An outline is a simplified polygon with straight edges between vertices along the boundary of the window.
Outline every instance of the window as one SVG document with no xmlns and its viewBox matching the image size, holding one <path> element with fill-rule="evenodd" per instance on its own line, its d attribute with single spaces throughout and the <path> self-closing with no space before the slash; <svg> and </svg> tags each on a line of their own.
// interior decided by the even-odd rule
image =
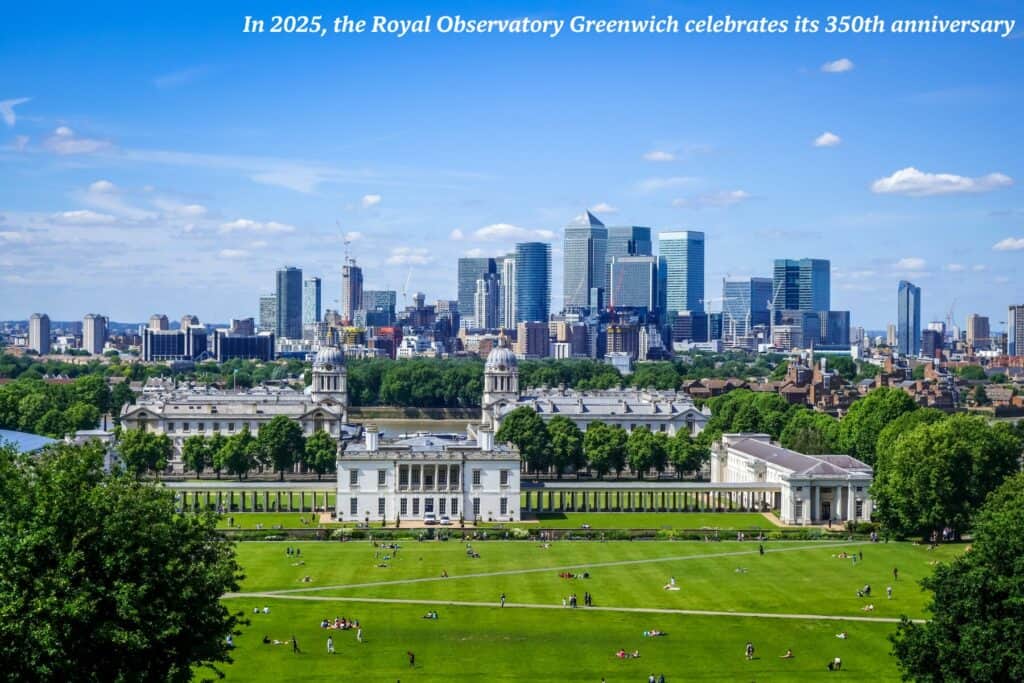
<svg viewBox="0 0 1024 683">
<path fill-rule="evenodd" d="M 434 498 L 425 498 L 424 501 L 424 513 L 434 513 Z"/>
<path fill-rule="evenodd" d="M 387 470 L 383 469 L 378 471 L 378 486 L 382 487 L 386 485 L 387 475 Z"/>
<path fill-rule="evenodd" d="M 438 511 L 441 516 L 446 515 L 446 506 L 447 500 L 443 498 L 439 498 L 438 501 L 439 510 Z"/>
<path fill-rule="evenodd" d="M 399 467 L 399 487 L 403 489 L 408 488 L 409 482 L 409 467 L 404 465 Z"/>
<path fill-rule="evenodd" d="M 411 467 L 412 475 L 412 485 L 414 488 L 418 488 L 420 484 L 420 465 L 414 465 Z"/>
<path fill-rule="evenodd" d="M 803 518 L 803 500 L 796 500 L 794 507 L 794 515 L 797 521 Z"/>
<path fill-rule="evenodd" d="M 175 423 L 171 422 L 170 421 L 167 425 L 167 431 L 169 432 L 173 432 L 175 428 Z"/>
<path fill-rule="evenodd" d="M 408 515 L 408 498 L 400 498 L 400 515 Z"/>
<path fill-rule="evenodd" d="M 229 432 L 233 432 L 235 428 L 235 426 L 233 422 L 229 422 L 228 425 L 228 430 Z"/>
<path fill-rule="evenodd" d="M 184 422 L 186 423 L 183 423 L 183 431 L 187 432 L 190 431 L 190 425 L 188 422 Z"/>
<path fill-rule="evenodd" d="M 856 500 L 855 507 L 855 518 L 863 518 L 863 500 Z"/>
<path fill-rule="evenodd" d="M 413 498 L 413 515 L 420 515 L 420 498 Z"/>
<path fill-rule="evenodd" d="M 446 466 L 441 466 L 438 470 L 438 487 L 442 489 L 447 486 L 447 474 L 448 470 Z"/>
<path fill-rule="evenodd" d="M 509 470 L 501 470 L 500 475 L 500 485 L 504 487 L 504 486 L 508 486 L 509 482 Z"/>
<path fill-rule="evenodd" d="M 458 515 L 459 505 L 458 506 L 459 498 L 451 498 L 451 513 L 454 517 L 454 515 Z"/>
<path fill-rule="evenodd" d="M 508 498 L 500 498 L 500 515 L 507 515 L 508 511 Z"/>
<path fill-rule="evenodd" d="M 220 431 L 220 423 L 218 422 L 214 422 L 213 425 L 213 430 L 216 431 Z"/>
<path fill-rule="evenodd" d="M 197 428 L 199 432 L 205 431 L 205 423 L 201 422 L 197 424 Z"/>
<path fill-rule="evenodd" d="M 433 473 L 432 469 L 427 468 L 424 472 L 424 488 L 430 489 L 433 488 L 434 483 L 433 480 Z"/>
<path fill-rule="evenodd" d="M 479 518 L 480 514 L 480 498 L 473 498 L 472 502 L 472 506 L 474 518 Z"/>
<path fill-rule="evenodd" d="M 472 472 L 472 484 L 475 488 L 481 486 L 481 469 L 474 469 Z"/>
<path fill-rule="evenodd" d="M 352 497 L 350 500 L 350 515 L 354 516 L 358 516 L 358 498 Z"/>
<path fill-rule="evenodd" d="M 450 471 L 450 476 L 449 478 L 451 487 L 456 488 L 460 485 L 460 470 L 458 465 L 452 465 Z"/>
<path fill-rule="evenodd" d="M 359 471 L 354 469 L 349 471 L 349 477 L 350 487 L 357 487 L 359 484 Z"/>
<path fill-rule="evenodd" d="M 385 515 L 386 505 L 386 499 L 383 497 L 378 497 L 378 509 L 377 514 L 382 517 Z"/>
</svg>

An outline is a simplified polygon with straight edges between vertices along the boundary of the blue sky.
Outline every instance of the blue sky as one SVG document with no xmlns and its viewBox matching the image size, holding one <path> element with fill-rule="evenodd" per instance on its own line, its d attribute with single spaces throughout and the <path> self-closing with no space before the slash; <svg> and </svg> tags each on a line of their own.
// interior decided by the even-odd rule
<svg viewBox="0 0 1024 683">
<path fill-rule="evenodd" d="M 1005 321 L 1007 304 L 1024 302 L 1024 164 L 1021 157 L 1024 56 L 1024 20 L 1008 40 L 991 35 L 562 35 L 556 39 L 524 35 L 243 35 L 242 18 L 276 13 L 408 17 L 449 14 L 478 18 L 647 17 L 770 17 L 822 16 L 821 3 L 613 3 L 339 3 L 169 3 L 26 5 L 6 9 L 0 37 L 0 319 L 46 311 L 55 319 L 74 319 L 92 310 L 119 320 L 141 320 L 156 311 L 214 321 L 257 314 L 257 297 L 272 288 L 275 268 L 288 263 L 324 278 L 325 306 L 335 307 L 345 232 L 370 288 L 409 286 L 431 299 L 456 297 L 455 264 L 461 254 L 505 254 L 517 240 L 553 239 L 556 295 L 561 294 L 561 228 L 588 207 L 607 223 L 706 231 L 708 296 L 719 296 L 722 276 L 770 275 L 772 258 L 830 258 L 833 266 L 832 308 L 853 310 L 853 324 L 879 329 L 895 318 L 897 280 L 907 278 L 922 286 L 925 319 L 980 312 Z M 972 3 L 859 3 L 856 13 L 896 17 L 1024 19 L 1017 2 Z"/>
</svg>

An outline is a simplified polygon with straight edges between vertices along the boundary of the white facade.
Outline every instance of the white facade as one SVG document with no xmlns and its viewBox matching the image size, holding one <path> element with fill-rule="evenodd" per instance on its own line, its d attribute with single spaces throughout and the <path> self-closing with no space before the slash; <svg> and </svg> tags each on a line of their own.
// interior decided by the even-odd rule
<svg viewBox="0 0 1024 683">
<path fill-rule="evenodd" d="M 385 442 L 381 442 L 376 426 L 367 425 L 363 442 L 350 444 L 338 459 L 336 515 L 339 521 L 384 522 L 392 524 L 397 521 L 422 522 L 429 514 L 438 520 L 446 516 L 454 525 L 461 521 L 517 521 L 520 513 L 520 456 L 514 448 L 494 443 L 492 430 L 485 426 L 478 427 L 476 441 L 463 441 L 430 435 Z"/>
<path fill-rule="evenodd" d="M 779 510 L 779 518 L 784 524 L 801 525 L 851 521 L 870 521 L 873 504 L 868 491 L 874 477 L 871 467 L 847 455 L 807 455 L 771 444 L 768 434 L 725 434 L 711 451 L 711 483 L 738 483 L 757 482 L 778 483 L 781 487 L 773 506 Z"/>
</svg>

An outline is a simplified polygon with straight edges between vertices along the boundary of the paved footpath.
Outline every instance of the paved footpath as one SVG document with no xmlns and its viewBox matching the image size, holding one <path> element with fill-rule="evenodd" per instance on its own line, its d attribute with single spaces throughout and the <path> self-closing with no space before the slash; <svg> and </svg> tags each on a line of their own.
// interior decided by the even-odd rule
<svg viewBox="0 0 1024 683">
<path fill-rule="evenodd" d="M 454 575 L 443 577 L 436 576 L 372 582 L 268 591 L 259 593 L 231 593 L 224 596 L 228 598 L 254 596 L 285 596 L 293 594 L 312 593 L 320 591 L 404 585 L 471 578 L 482 578 L 596 568 L 698 560 L 728 557 L 750 556 L 760 554 L 758 549 L 749 550 L 662 557 L 591 563 L 580 563 L 552 567 L 517 569 L 491 572 Z M 766 548 L 765 553 L 775 553 L 822 549 L 871 544 L 867 541 L 850 542 Z"/>
</svg>

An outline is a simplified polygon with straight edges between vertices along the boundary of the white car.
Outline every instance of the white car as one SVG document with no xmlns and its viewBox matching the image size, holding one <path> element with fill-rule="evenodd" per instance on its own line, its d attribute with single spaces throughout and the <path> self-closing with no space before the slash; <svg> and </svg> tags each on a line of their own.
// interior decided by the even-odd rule
<svg viewBox="0 0 1024 683">
<path fill-rule="evenodd" d="M 437 519 L 434 513 L 430 512 L 426 512 L 428 513 L 424 513 L 424 519 L 423 517 L 424 524 L 428 525 L 432 525 L 437 524 Z"/>
<path fill-rule="evenodd" d="M 451 519 L 446 515 L 442 515 L 439 520 L 439 524 L 444 525 L 451 525 Z"/>
</svg>

